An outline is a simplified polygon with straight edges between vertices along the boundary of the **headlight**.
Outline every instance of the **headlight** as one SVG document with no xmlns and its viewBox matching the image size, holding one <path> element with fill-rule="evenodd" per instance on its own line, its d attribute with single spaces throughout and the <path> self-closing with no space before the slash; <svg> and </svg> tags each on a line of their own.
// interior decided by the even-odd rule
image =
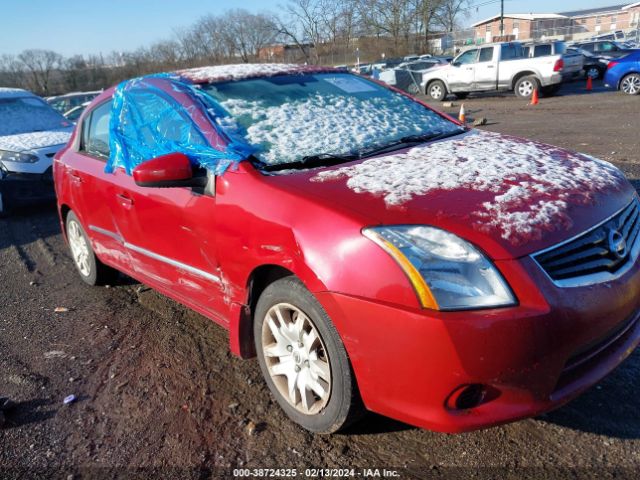
<svg viewBox="0 0 640 480">
<path fill-rule="evenodd" d="M 516 304 L 516 300 L 501 275 L 493 265 L 482 253 L 469 243 L 455 235 L 436 228 L 425 226 L 389 226 L 363 229 L 363 234 L 378 244 L 395 259 L 410 279 L 423 307 L 441 310 L 459 310 L 510 306 Z"/>
<path fill-rule="evenodd" d="M 23 163 L 34 163 L 39 160 L 38 156 L 32 154 L 15 152 L 10 151 L 0 150 L 0 161 L 16 162 Z"/>
</svg>

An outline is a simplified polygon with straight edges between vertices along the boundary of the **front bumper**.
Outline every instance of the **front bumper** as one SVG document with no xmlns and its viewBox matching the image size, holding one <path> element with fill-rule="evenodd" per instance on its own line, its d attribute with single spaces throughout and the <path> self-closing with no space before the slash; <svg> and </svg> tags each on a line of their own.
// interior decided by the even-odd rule
<svg viewBox="0 0 640 480">
<path fill-rule="evenodd" d="M 55 192 L 53 187 L 52 170 L 50 167 L 43 174 L 38 174 L 3 172 L 0 176 L 0 193 L 3 203 L 6 208 L 20 206 L 24 206 L 44 201 L 55 200 Z"/>
<path fill-rule="evenodd" d="M 599 381 L 631 354 L 640 342 L 640 267 L 638 263 L 625 275 L 609 283 L 577 288 L 555 287 L 530 258 L 497 263 L 507 278 L 518 278 L 518 284 L 512 286 L 521 303 L 517 307 L 480 311 L 443 313 L 413 310 L 334 293 L 316 294 L 341 334 L 352 363 L 363 400 L 368 409 L 417 426 L 443 432 L 460 432 L 483 428 L 537 415 L 566 403 Z M 463 385 L 486 385 L 488 393 L 483 403 L 471 409 L 453 409 L 446 404 L 452 393 Z"/>
</svg>

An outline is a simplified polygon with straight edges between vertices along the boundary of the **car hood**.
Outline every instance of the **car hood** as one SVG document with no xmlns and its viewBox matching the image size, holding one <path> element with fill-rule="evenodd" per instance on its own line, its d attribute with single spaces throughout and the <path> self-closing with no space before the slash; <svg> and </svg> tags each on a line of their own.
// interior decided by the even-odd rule
<svg viewBox="0 0 640 480">
<path fill-rule="evenodd" d="M 495 259 L 517 258 L 551 246 L 574 236 L 596 225 L 627 205 L 636 193 L 620 171 L 610 164 L 585 155 L 515 137 L 488 132 L 473 130 L 462 135 L 377 157 L 341 165 L 337 167 L 283 173 L 268 178 L 274 184 L 338 207 L 359 213 L 373 225 L 424 224 L 439 227 L 454 233 L 474 243 Z"/>
<path fill-rule="evenodd" d="M 0 150 L 4 150 L 17 152 L 30 151 L 34 151 L 42 148 L 66 144 L 70 138 L 73 127 L 68 128 L 45 131 L 32 132 L 19 134 L 0 136 Z"/>
</svg>

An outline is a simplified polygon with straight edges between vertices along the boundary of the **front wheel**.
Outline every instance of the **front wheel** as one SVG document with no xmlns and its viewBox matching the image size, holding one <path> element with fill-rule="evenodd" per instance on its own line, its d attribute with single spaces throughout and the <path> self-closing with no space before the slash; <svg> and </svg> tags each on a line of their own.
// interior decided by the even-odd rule
<svg viewBox="0 0 640 480">
<path fill-rule="evenodd" d="M 442 101 L 446 98 L 447 92 L 446 87 L 442 81 L 437 80 L 430 83 L 427 87 L 427 95 L 435 101 Z"/>
<path fill-rule="evenodd" d="M 535 76 L 529 75 L 518 79 L 514 87 L 515 94 L 520 98 L 527 99 L 531 98 L 534 91 L 539 89 L 540 85 L 539 81 Z"/>
<path fill-rule="evenodd" d="M 626 94 L 631 95 L 636 95 L 640 94 L 640 74 L 633 73 L 624 77 L 621 82 L 620 86 L 620 90 Z"/>
<path fill-rule="evenodd" d="M 294 277 L 287 277 L 276 281 L 267 287 L 257 302 L 254 319 L 254 337 L 259 364 L 268 387 L 280 406 L 292 420 L 308 430 L 319 433 L 331 433 L 343 428 L 357 419 L 362 411 L 354 375 L 345 349 L 337 332 L 327 314 L 312 294 Z"/>
</svg>

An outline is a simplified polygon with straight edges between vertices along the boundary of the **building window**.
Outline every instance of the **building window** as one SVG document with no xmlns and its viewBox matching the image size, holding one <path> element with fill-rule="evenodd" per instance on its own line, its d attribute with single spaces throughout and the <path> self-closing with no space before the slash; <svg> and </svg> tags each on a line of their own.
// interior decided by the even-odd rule
<svg viewBox="0 0 640 480">
<path fill-rule="evenodd" d="M 612 17 L 611 15 L 611 23 L 616 23 L 617 21 L 617 16 L 613 15 Z"/>
<path fill-rule="evenodd" d="M 519 28 L 519 21 L 514 21 L 513 24 L 513 29 Z"/>
<path fill-rule="evenodd" d="M 486 27 L 486 32 L 491 32 L 492 30 L 492 26 L 491 24 L 487 24 Z"/>
<path fill-rule="evenodd" d="M 601 17 L 596 17 L 596 24 L 600 25 L 602 20 Z"/>
</svg>

